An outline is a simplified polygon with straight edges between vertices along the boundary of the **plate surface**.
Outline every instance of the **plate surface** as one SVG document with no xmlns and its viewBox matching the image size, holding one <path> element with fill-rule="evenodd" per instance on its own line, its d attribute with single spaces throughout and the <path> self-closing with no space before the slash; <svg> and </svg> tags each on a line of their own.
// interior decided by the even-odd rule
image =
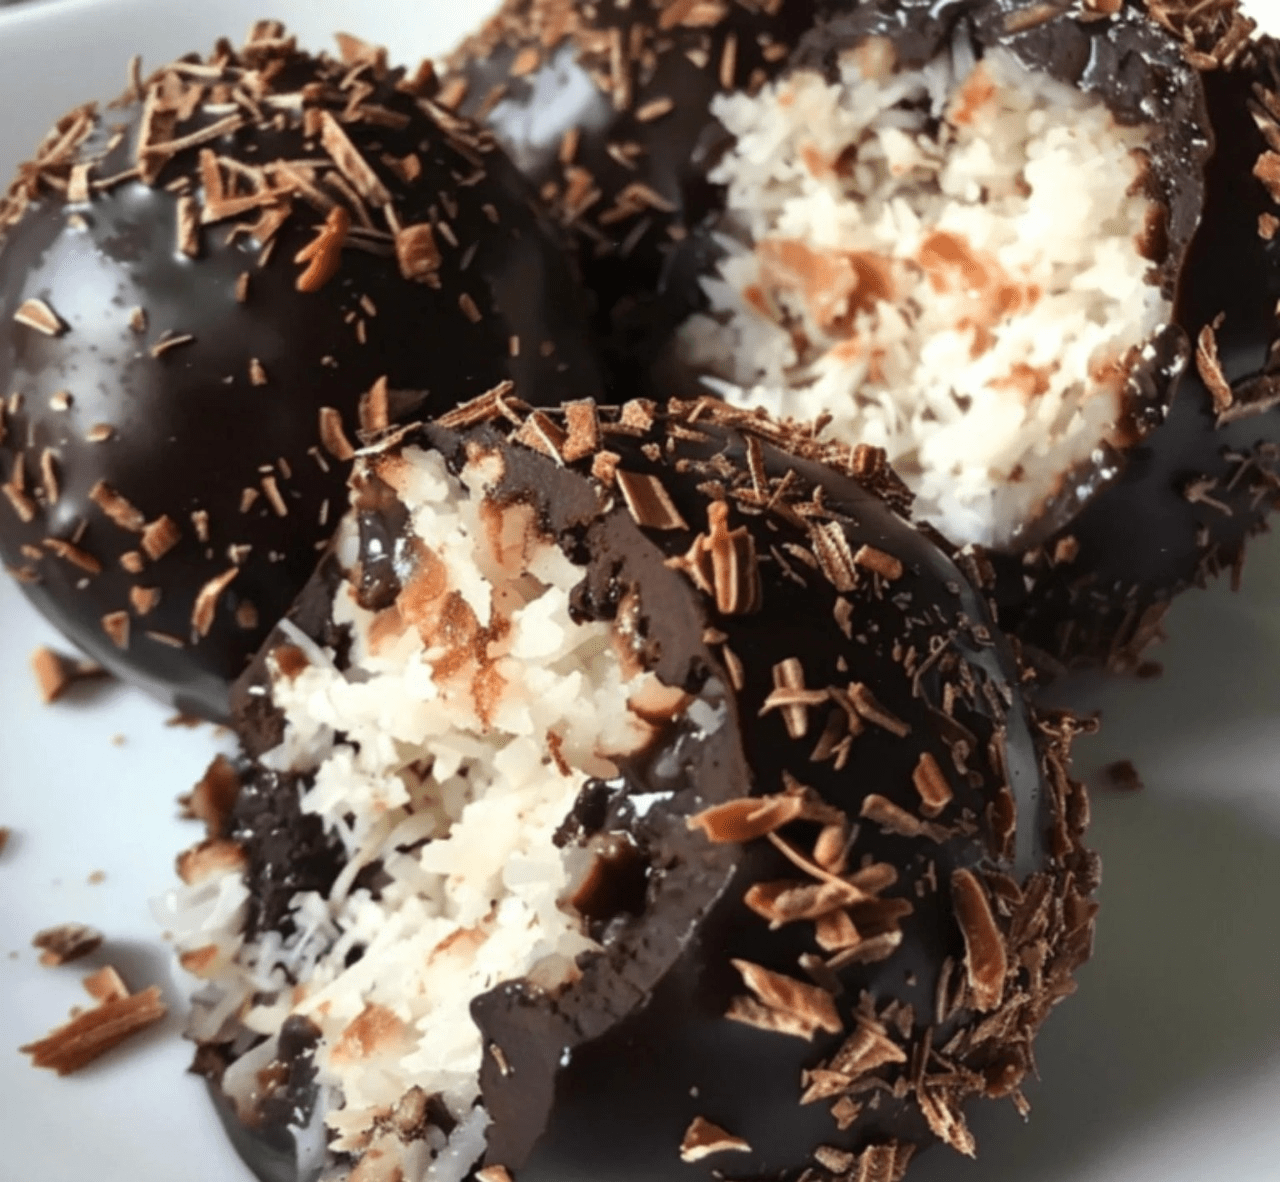
<svg viewBox="0 0 1280 1182">
<path fill-rule="evenodd" d="M 1280 738 L 1280 537 L 1253 546 L 1241 595 L 1219 588 L 1186 596 L 1170 615 L 1163 680 L 1094 686 L 1088 696 L 1105 713 L 1106 733 L 1080 746 L 1082 773 L 1131 757 L 1147 790 L 1127 796 L 1101 787 L 1096 794 L 1094 840 L 1107 862 L 1097 956 L 1081 976 L 1080 993 L 1051 1020 L 1037 1050 L 1044 1083 L 1030 1093 L 1035 1111 L 1027 1127 L 1004 1106 L 975 1112 L 981 1166 L 935 1151 L 918 1162 L 911 1182 L 1275 1182 L 1280 1173 Z M 165 726 L 167 712 L 119 685 L 89 685 L 53 708 L 39 705 L 27 663 L 34 646 L 58 641 L 7 580 L 0 580 L 0 823 L 14 832 L 0 859 L 0 1126 L 6 1143 L 0 1177 L 55 1182 L 250 1182 L 223 1138 L 198 1080 L 183 1074 L 191 1053 L 179 1036 L 184 992 L 148 903 L 171 884 L 173 855 L 199 835 L 178 819 L 175 798 L 190 787 L 225 736 Z M 243 31 L 263 8 L 240 0 L 191 7 L 164 0 L 47 0 L 0 13 L 0 174 L 6 177 L 58 115 L 81 100 L 122 90 L 125 61 L 139 51 L 150 65 Z M 161 984 L 174 1015 L 157 1029 L 68 1080 L 33 1070 L 15 1049 L 64 1020 L 70 1007 L 84 1004 L 82 969 L 110 961 L 134 987 Z M 386 44 L 405 62 L 446 48 L 479 19 L 480 7 L 443 1 L 276 0 L 270 9 L 314 48 L 340 28 Z M 29 940 L 38 929 L 69 921 L 93 924 L 107 934 L 108 944 L 89 961 L 59 969 L 40 968 Z M 1257 0 L 1254 14 L 1280 33 L 1280 0 Z"/>
</svg>

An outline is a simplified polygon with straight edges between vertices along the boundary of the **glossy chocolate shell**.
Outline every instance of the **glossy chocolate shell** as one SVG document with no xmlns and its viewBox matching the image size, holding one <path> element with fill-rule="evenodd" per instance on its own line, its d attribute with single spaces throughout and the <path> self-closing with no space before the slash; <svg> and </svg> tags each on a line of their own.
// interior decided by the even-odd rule
<svg viewBox="0 0 1280 1182">
<path fill-rule="evenodd" d="M 507 381 L 530 403 L 600 392 L 573 269 L 522 177 L 486 134 L 434 104 L 371 48 L 346 39 L 343 60 L 305 55 L 273 22 L 263 22 L 238 51 L 222 43 L 208 60 L 192 56 L 163 68 L 108 109 L 81 108 L 61 121 L 0 202 L 0 388 L 6 396 L 0 428 L 0 552 L 37 607 L 96 660 L 194 714 L 225 718 L 227 688 L 308 579 L 343 507 L 346 471 L 360 432 L 406 414 L 437 413 Z M 394 393 L 405 387 L 425 392 L 406 402 Z"/>
<path fill-rule="evenodd" d="M 1049 670 L 1102 665 L 1124 672 L 1141 668 L 1150 643 L 1160 636 L 1160 621 L 1175 595 L 1228 569 L 1238 583 L 1249 539 L 1263 528 L 1280 492 L 1280 374 L 1275 347 L 1280 335 L 1280 244 L 1275 237 L 1280 215 L 1280 44 L 1267 37 L 1247 46 L 1233 64 L 1205 72 L 1203 79 L 1216 148 L 1208 166 L 1206 210 L 1184 270 L 1176 319 L 1197 347 L 1197 363 L 1188 368 L 1164 421 L 1116 462 L 1112 481 L 1099 488 L 1074 520 L 1020 560 L 997 559 L 1002 624 L 1017 633 Z"/>
</svg>

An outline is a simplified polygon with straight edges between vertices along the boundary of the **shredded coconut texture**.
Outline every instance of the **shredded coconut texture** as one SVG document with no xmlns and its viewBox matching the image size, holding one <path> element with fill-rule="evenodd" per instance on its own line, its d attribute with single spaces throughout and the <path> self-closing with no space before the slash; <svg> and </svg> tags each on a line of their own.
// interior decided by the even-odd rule
<svg viewBox="0 0 1280 1182">
<path fill-rule="evenodd" d="M 485 1049 L 468 1010 L 472 997 L 517 977 L 554 989 L 575 979 L 574 957 L 597 947 L 568 903 L 585 853 L 552 842 L 588 777 L 617 775 L 613 756 L 637 749 L 651 734 L 627 704 L 655 679 L 634 669 L 609 624 L 571 620 L 568 595 L 584 573 L 539 532 L 529 506 L 496 503 L 486 491 L 502 474 L 496 455 L 475 457 L 458 479 L 436 454 L 412 449 L 382 461 L 379 472 L 410 510 L 411 530 L 403 554 L 412 571 L 394 607 L 373 615 L 358 606 L 350 583 L 343 583 L 333 607 L 334 622 L 352 626 L 349 668 L 337 669 L 329 653 L 297 634 L 309 663 L 298 673 L 273 677 L 273 700 L 286 719 L 286 738 L 262 761 L 277 770 L 312 773 L 302 805 L 339 838 L 347 861 L 328 897 L 303 892 L 293 897 L 294 934 L 243 941 L 246 887 L 235 864 L 188 884 L 165 900 L 163 919 L 184 954 L 212 946 L 191 1034 L 204 1041 L 266 1039 L 239 1057 L 226 1072 L 224 1091 L 251 1111 L 258 1073 L 274 1058 L 280 1026 L 293 1014 L 309 1018 L 323 1033 L 315 1059 L 331 1150 L 400 1169 L 405 1182 L 460 1182 L 484 1148 L 487 1119 L 479 1100 L 478 1074 Z M 458 1125 L 449 1133 L 434 1127 L 402 1137 L 390 1115 L 411 1090 L 441 1097 Z M 379 869 L 377 894 L 356 879 L 369 866 Z M 346 519 L 340 545 L 354 551 L 354 526 Z"/>
<path fill-rule="evenodd" d="M 703 279 L 711 313 L 691 318 L 682 332 L 682 354 L 731 402 L 809 421 L 830 415 L 828 437 L 880 446 L 918 497 L 916 512 L 958 543 L 1005 544 L 1038 515 L 1071 471 L 1117 435 L 1128 372 L 1172 313 L 1141 250 L 1153 209 L 1138 189 L 1147 131 L 1118 125 L 1102 101 L 1025 68 L 1003 49 L 975 61 L 966 41 L 917 72 L 895 72 L 892 47 L 875 39 L 842 56 L 838 84 L 802 70 L 759 92 L 720 97 L 712 109 L 737 141 L 712 176 L 728 188 L 722 242 L 728 253 L 715 275 Z"/>
</svg>

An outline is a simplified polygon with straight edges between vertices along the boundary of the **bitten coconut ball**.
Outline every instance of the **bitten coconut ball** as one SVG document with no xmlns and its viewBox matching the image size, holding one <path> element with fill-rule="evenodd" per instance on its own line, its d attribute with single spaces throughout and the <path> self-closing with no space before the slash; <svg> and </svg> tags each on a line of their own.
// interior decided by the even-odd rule
<svg viewBox="0 0 1280 1182">
<path fill-rule="evenodd" d="M 1199 77 L 1169 34 L 1132 8 L 1103 20 L 1005 0 L 949 7 L 889 2 L 860 6 L 809 34 L 785 75 L 756 92 L 718 96 L 711 108 L 733 139 L 709 176 L 727 189 L 713 238 L 723 255 L 702 281 L 709 306 L 682 329 L 682 356 L 729 402 L 821 424 L 826 438 L 880 445 L 916 495 L 915 513 L 954 541 L 1023 550 L 1071 516 L 1100 473 L 1114 475 L 1118 456 L 1161 419 L 1189 349 L 1172 316 L 1181 264 L 1202 209 L 1204 163 L 1210 147 Z"/>
<path fill-rule="evenodd" d="M 688 229 L 720 205 L 707 174 L 724 133 L 708 108 L 715 95 L 759 88 L 783 66 L 793 48 L 814 22 L 817 0 L 777 0 L 762 4 L 738 0 L 647 0 L 576 3 L 571 0 L 508 0 L 494 17 L 446 60 L 439 100 L 483 122 L 531 179 L 574 238 L 587 282 L 598 302 L 599 323 L 619 365 L 619 380 L 635 379 L 634 358 L 652 358 L 700 299 L 690 276 L 697 270 L 682 246 Z"/>
<path fill-rule="evenodd" d="M 306 582 L 344 507 L 346 469 L 362 430 L 377 430 L 404 413 L 436 413 L 509 381 L 530 403 L 599 392 L 575 281 L 555 233 L 533 208 L 531 191 L 489 136 L 429 99 L 376 49 L 344 38 L 341 60 L 301 53 L 277 23 L 263 21 L 239 50 L 221 42 L 209 58 L 186 57 L 143 79 L 135 70 L 128 92 L 106 110 L 84 105 L 61 120 L 0 201 L 0 477 L 0 553 L 38 608 L 99 662 L 196 714 L 225 717 L 227 688 Z M 402 387 L 425 391 L 411 407 L 393 393 Z"/>
<path fill-rule="evenodd" d="M 1196 359 L 1181 382 L 1166 420 L 1130 450 L 1115 482 L 1101 489 L 1077 517 L 1017 561 L 997 557 L 1001 622 L 1022 637 L 1038 663 L 1049 669 L 1103 664 L 1122 673 L 1142 669 L 1166 611 L 1178 593 L 1227 571 L 1238 586 L 1249 540 L 1264 527 L 1280 493 L 1280 322 L 1276 316 L 1280 285 L 1280 45 L 1272 38 L 1241 38 L 1230 6 L 1225 13 L 1204 14 L 1199 42 L 1203 46 L 1204 84 L 1216 148 L 1207 170 L 1205 215 L 1186 262 L 1176 317 L 1196 346 Z"/>
<path fill-rule="evenodd" d="M 976 1151 L 963 1113 L 974 1096 L 1021 1097 L 1036 1032 L 1090 951 L 1097 864 L 1080 844 L 1088 804 L 1066 769 L 1072 722 L 1029 711 L 1017 662 L 962 570 L 895 511 L 904 491 L 873 449 L 821 452 L 829 467 L 782 451 L 812 443 L 719 404 L 530 410 L 495 396 L 362 453 L 353 478 L 352 507 L 314 581 L 236 692 L 244 764 L 219 763 L 199 791 L 211 837 L 179 862 L 184 882 L 162 908 L 186 966 L 203 979 L 189 1030 L 239 1149 L 262 1178 L 402 1178 L 409 1182 L 707 1179 L 900 1179 L 916 1149 L 940 1140 L 964 1154 Z"/>
</svg>

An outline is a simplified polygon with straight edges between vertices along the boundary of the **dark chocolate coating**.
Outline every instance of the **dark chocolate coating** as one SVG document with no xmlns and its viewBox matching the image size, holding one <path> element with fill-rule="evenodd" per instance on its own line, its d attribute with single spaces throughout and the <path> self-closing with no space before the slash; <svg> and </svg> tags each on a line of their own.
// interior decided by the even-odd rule
<svg viewBox="0 0 1280 1182">
<path fill-rule="evenodd" d="M 475 999 L 472 1014 L 509 1069 L 487 1054 L 480 1077 L 490 1125 L 486 1163 L 506 1166 L 520 1182 L 552 1182 L 576 1176 L 631 1182 L 671 1178 L 834 1179 L 840 1154 L 887 1153 L 901 1164 L 942 1127 L 924 1115 L 922 1096 L 956 1116 L 972 1094 L 1009 1095 L 1031 1065 L 1031 1038 L 1090 948 L 1096 863 L 1079 845 L 1088 803 L 1065 771 L 1067 728 L 1032 715 L 1023 701 L 1017 661 L 961 569 L 874 493 L 848 476 L 740 435 L 730 411 L 704 420 L 676 407 L 674 418 L 605 434 L 603 443 L 627 473 L 656 475 L 689 528 L 658 531 L 634 520 L 616 491 L 587 478 L 585 461 L 562 467 L 486 425 L 461 434 L 431 426 L 408 438 L 461 465 L 467 442 L 501 448 L 507 466 L 496 496 L 533 503 L 549 533 L 588 571 L 572 602 L 583 617 L 607 619 L 633 608 L 639 653 L 664 681 L 697 696 L 723 723 L 699 729 L 688 716 L 610 783 L 590 785 L 564 832 L 567 840 L 606 834 L 629 841 L 649 863 L 643 913 L 622 910 L 596 929 L 605 951 L 581 958 L 582 980 L 553 995 L 516 981 Z M 685 819 L 719 802 L 780 792 L 788 776 L 810 787 L 852 825 L 849 868 L 893 867 L 883 901 L 854 906 L 854 919 L 865 938 L 901 927 L 902 945 L 885 958 L 812 971 L 835 991 L 845 1031 L 806 1040 L 729 1021 L 725 1011 L 743 989 L 733 958 L 805 981 L 798 957 L 819 952 L 808 923 L 771 927 L 743 901 L 753 884 L 805 878 L 770 841 L 713 845 Z M 829 702 L 808 711 L 806 733 L 793 737 L 777 710 L 764 710 L 778 663 L 798 657 L 807 687 L 861 683 L 909 731 L 900 735 L 870 721 L 849 743 L 846 762 L 815 756 L 815 744 L 839 707 Z M 747 531 L 759 559 L 760 603 L 743 598 L 723 613 L 672 561 L 685 554 L 707 517 L 713 478 L 730 498 L 730 527 Z M 882 1021 L 906 1061 L 876 1068 L 850 1082 L 862 1110 L 842 1132 L 825 1101 L 801 1106 L 802 1073 L 828 1062 L 854 1030 L 859 1006 L 864 1022 Z M 980 1015 L 965 979 L 965 942 L 953 903 L 952 872 L 971 870 L 983 883 L 1012 966 L 990 1013 Z M 883 796 L 919 820 L 913 774 L 923 753 L 933 756 L 953 795 L 929 831 L 909 835 L 862 816 L 869 794 Z M 748 1140 L 753 1151 L 684 1164 L 677 1152 L 683 1133 L 699 1115 Z M 833 529 L 862 562 L 900 561 L 897 578 L 845 567 L 837 585 L 807 547 L 817 544 L 805 521 Z M 264 663 L 239 687 L 252 751 L 275 741 L 264 717 Z M 806 854 L 818 826 L 801 820 L 781 835 Z M 929 1042 L 956 1069 L 944 1082 L 925 1061 Z M 769 485 L 775 508 L 754 497 L 752 471 Z M 315 599 L 301 603 L 294 622 L 314 626 Z M 850 607 L 847 637 L 836 612 L 841 596 Z M 742 684 L 734 686 L 732 651 L 741 662 Z"/>
<path fill-rule="evenodd" d="M 1100 490 L 1071 523 L 1021 561 L 997 557 L 1001 622 L 1034 648 L 1049 668 L 1107 665 L 1127 672 L 1138 667 L 1168 605 L 1179 592 L 1230 568 L 1238 580 L 1247 541 L 1260 530 L 1277 502 L 1280 412 L 1273 407 L 1280 390 L 1274 347 L 1280 335 L 1280 243 L 1259 237 L 1259 218 L 1280 215 L 1280 207 L 1253 171 L 1268 144 L 1250 109 L 1260 109 L 1254 87 L 1280 96 L 1280 43 L 1265 37 L 1249 48 L 1233 68 L 1208 71 L 1203 76 L 1216 147 L 1208 168 L 1205 214 L 1185 265 L 1176 317 L 1193 342 L 1222 315 L 1215 334 L 1223 371 L 1234 392 L 1226 421 L 1220 422 L 1203 376 L 1191 365 L 1182 380 L 1164 422 L 1127 452 L 1114 481 Z"/>
<path fill-rule="evenodd" d="M 635 385 L 635 360 L 652 360 L 675 327 L 702 303 L 699 291 L 684 279 L 695 269 L 687 256 L 700 257 L 700 243 L 679 244 L 687 230 L 720 208 L 719 189 L 706 181 L 725 132 L 708 110 L 712 98 L 731 89 L 756 88 L 780 69 L 789 51 L 814 21 L 818 0 L 780 0 L 775 5 L 736 1 L 697 4 L 636 0 L 628 5 L 606 0 L 578 4 L 532 0 L 508 0 L 499 13 L 449 57 L 441 95 L 486 124 L 525 173 L 534 180 L 576 240 L 586 282 L 598 301 L 598 325 L 612 349 L 620 385 Z M 566 134 L 579 137 L 572 158 L 561 157 Z M 639 185 L 654 195 L 626 202 Z"/>
<path fill-rule="evenodd" d="M 0 391 L 17 393 L 3 417 L 0 475 L 13 486 L 20 470 L 33 519 L 24 523 L 8 499 L 0 507 L 0 551 L 34 603 L 75 642 L 106 666 L 193 714 L 225 718 L 227 689 L 306 581 L 345 504 L 346 465 L 321 445 L 319 408 L 339 411 L 347 438 L 358 447 L 358 402 L 376 381 L 427 392 L 408 405 L 391 398 L 390 413 L 437 413 L 510 379 L 527 403 L 600 394 L 600 381 L 575 275 L 553 227 L 535 208 L 531 188 L 488 136 L 408 91 L 400 72 L 303 55 L 269 25 L 254 45 L 217 49 L 218 70 L 191 58 L 178 66 L 228 100 L 212 112 L 200 107 L 172 133 L 186 136 L 236 111 L 246 118 L 242 128 L 175 154 L 150 185 L 126 177 L 74 205 L 64 199 L 71 165 L 105 151 L 115 126 L 127 135 L 90 173 L 96 181 L 131 168 L 145 102 L 137 95 L 101 115 L 92 134 L 57 167 L 27 169 L 0 203 Z M 246 228 L 261 211 L 200 227 L 195 259 L 178 249 L 179 183 L 207 209 L 199 158 L 201 147 L 254 168 L 279 160 L 319 162 L 312 188 L 351 210 L 358 238 L 362 203 L 381 236 L 364 234 L 365 249 L 343 249 L 339 271 L 317 291 L 299 291 L 297 253 L 314 241 L 326 214 L 295 194 L 291 214 L 265 251 Z M 316 134 L 304 134 L 303 110 L 330 112 L 387 191 L 400 226 L 431 223 L 441 257 L 434 284 L 403 278 L 382 208 L 342 193 L 343 180 Z M 182 534 L 175 548 L 134 576 L 119 566 L 121 554 L 139 549 L 139 536 L 109 520 L 89 496 L 102 480 L 151 522 L 167 514 Z M 218 602 L 207 637 L 193 630 L 193 606 L 200 588 L 237 564 L 239 572 Z M 66 328 L 52 337 L 13 319 L 25 300 L 45 300 Z M 103 568 L 95 575 L 43 549 L 45 538 L 71 540 Z M 109 640 L 100 620 L 119 611 L 130 615 L 126 648 Z M 134 586 L 159 589 L 159 605 L 143 615 L 129 603 Z M 40 463 L 47 451 L 56 470 L 57 501 L 42 487 Z M 193 340 L 153 357 L 163 335 L 191 334 Z M 90 428 L 105 423 L 114 430 L 109 440 L 89 443 Z M 71 394 L 69 410 L 52 409 L 49 398 L 61 390 Z M 208 540 L 199 539 L 192 513 L 207 513 Z M 281 494 L 277 508 L 261 482 L 268 474 Z M 259 93 L 236 105 L 232 83 Z M 414 155 L 418 173 L 386 163 Z M 135 306 L 147 317 L 139 331 L 129 324 Z M 236 299 L 240 275 L 248 274 L 247 297 Z M 254 504 L 242 509 L 244 489 L 257 490 Z"/>
</svg>

